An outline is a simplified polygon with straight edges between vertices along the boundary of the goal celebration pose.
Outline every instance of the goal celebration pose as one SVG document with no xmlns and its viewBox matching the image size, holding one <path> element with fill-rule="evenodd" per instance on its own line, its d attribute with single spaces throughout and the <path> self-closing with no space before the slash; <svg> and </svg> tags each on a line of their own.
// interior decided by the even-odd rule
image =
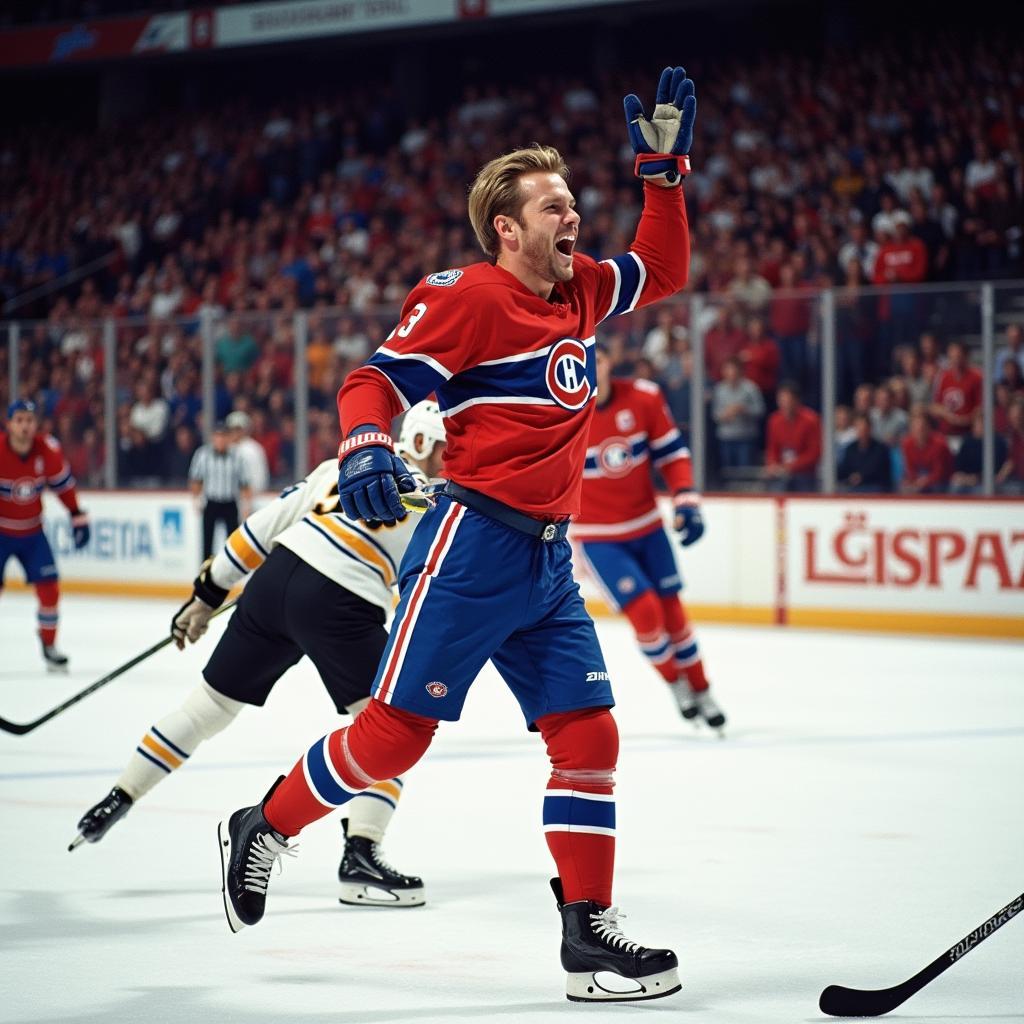
<svg viewBox="0 0 1024 1024">
<path fill-rule="evenodd" d="M 220 552 L 202 567 L 191 598 L 172 619 L 172 633 L 179 648 L 205 634 L 210 618 L 236 584 L 253 573 L 203 673 L 204 681 L 188 695 L 180 707 L 161 718 L 145 733 L 110 793 L 86 812 L 78 823 L 79 835 L 69 849 L 84 841 L 98 842 L 132 805 L 191 757 L 201 742 L 224 730 L 246 705 L 262 706 L 280 677 L 306 654 L 314 664 L 339 714 L 359 715 L 369 702 L 370 686 L 386 642 L 385 614 L 391 608 L 399 564 L 414 530 L 413 520 L 372 529 L 338 510 L 337 463 L 331 459 L 245 520 L 228 538 Z M 422 879 L 397 872 L 383 859 L 379 846 L 402 792 L 402 778 L 391 777 L 367 787 L 348 807 L 345 851 L 339 870 L 340 902 L 357 905 L 416 906 L 425 901 Z M 443 422 L 434 402 L 421 402 L 406 413 L 396 447 L 418 484 L 425 484 L 439 472 L 445 443 Z"/>
<path fill-rule="evenodd" d="M 658 507 L 651 469 L 659 471 L 674 494 L 676 530 L 684 547 L 696 542 L 705 531 L 697 497 L 694 492 L 690 453 L 667 408 L 657 383 L 640 379 L 612 379 L 610 358 L 598 345 L 596 369 L 599 396 L 590 429 L 579 519 L 573 524 L 572 537 L 579 543 L 585 562 L 613 608 L 621 610 L 633 627 L 639 647 L 668 684 L 685 719 L 701 718 L 716 730 L 725 725 L 725 715 L 711 697 L 695 635 L 679 595 L 682 587 L 675 556 Z"/>
<path fill-rule="evenodd" d="M 616 827 L 612 780 L 619 748 L 611 686 L 593 625 L 572 575 L 568 522 L 577 513 L 595 389 L 594 330 L 603 319 L 672 295 L 686 284 L 690 241 L 681 189 L 695 116 L 694 86 L 680 67 L 661 75 L 651 121 L 634 95 L 625 99 L 628 128 L 644 190 L 644 210 L 630 251 L 600 263 L 575 251 L 580 223 L 561 156 L 551 147 L 536 146 L 497 157 L 479 171 L 468 197 L 473 231 L 490 261 L 429 275 L 409 293 L 400 324 L 365 366 L 350 374 L 339 395 L 341 428 L 339 496 L 348 515 L 390 523 L 405 516 L 399 495 L 414 483 L 393 453 L 386 430 L 395 414 L 434 391 L 446 425 L 445 487 L 420 521 L 400 569 L 400 601 L 369 706 L 350 726 L 318 739 L 258 805 L 238 809 L 219 825 L 225 911 L 233 930 L 263 918 L 269 874 L 299 830 L 380 780 L 406 772 L 426 751 L 440 721 L 458 720 L 469 686 L 490 658 L 518 701 L 528 727 L 540 733 L 553 766 L 543 801 L 543 830 L 559 874 L 552 884 L 562 920 L 561 958 L 570 1000 L 652 999 L 679 990 L 676 955 L 670 950 L 646 948 L 624 937 L 611 896 Z M 607 971 L 619 977 L 609 988 L 598 979 Z"/>
<path fill-rule="evenodd" d="M 59 443 L 53 436 L 39 436 L 35 403 L 17 399 L 7 409 L 6 433 L 0 440 L 0 590 L 7 561 L 12 555 L 21 563 L 27 580 L 36 590 L 38 602 L 38 631 L 44 660 L 49 671 L 67 671 L 68 659 L 56 646 L 58 623 L 59 579 L 53 552 L 43 530 L 42 491 L 49 486 L 70 512 L 74 546 L 79 549 L 88 543 L 90 532 L 88 518 L 78 505 L 75 480 Z"/>
</svg>

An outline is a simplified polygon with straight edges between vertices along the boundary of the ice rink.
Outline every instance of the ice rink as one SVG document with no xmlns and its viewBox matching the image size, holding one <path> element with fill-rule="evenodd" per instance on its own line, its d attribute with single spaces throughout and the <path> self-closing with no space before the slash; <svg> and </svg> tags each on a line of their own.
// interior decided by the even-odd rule
<svg viewBox="0 0 1024 1024">
<path fill-rule="evenodd" d="M 337 721 L 308 661 L 286 676 L 263 711 L 251 710 L 134 808 L 102 843 L 65 852 L 80 814 L 109 789 L 143 732 L 193 687 L 220 627 L 185 655 L 170 648 L 28 736 L 0 735 L 0 805 L 4 841 L 0 935 L 0 1021 L 107 1024 L 111 1021 L 353 1024 L 638 1019 L 761 1024 L 820 1020 L 817 995 L 828 982 L 881 988 L 909 977 L 1024 889 L 1024 645 L 716 626 L 700 630 L 708 672 L 730 721 L 725 741 L 680 720 L 663 685 L 634 649 L 625 623 L 603 619 L 598 625 L 617 694 L 622 743 L 617 787 L 619 836 L 616 899 L 627 915 L 626 936 L 678 951 L 683 992 L 651 1003 L 600 1007 L 567 1003 L 558 955 L 559 921 L 547 883 L 552 867 L 538 821 L 548 765 L 538 738 L 525 732 L 516 706 L 490 669 L 473 688 L 462 723 L 443 726 L 425 761 L 411 774 L 384 851 L 397 868 L 425 878 L 429 905 L 400 911 L 340 907 L 334 878 L 342 842 L 336 814 L 305 830 L 299 856 L 273 879 L 263 924 L 233 936 L 223 918 L 214 826 L 226 811 L 257 801 L 278 774 Z M 35 717 L 163 636 L 175 604 L 67 596 L 63 602 L 60 644 L 73 659 L 70 677 L 47 676 L 42 667 L 29 595 L 5 593 L 0 602 L 0 715 L 18 722 Z M 1024 922 L 1014 921 L 895 1013 L 901 1021 L 1024 1021 Z"/>
</svg>

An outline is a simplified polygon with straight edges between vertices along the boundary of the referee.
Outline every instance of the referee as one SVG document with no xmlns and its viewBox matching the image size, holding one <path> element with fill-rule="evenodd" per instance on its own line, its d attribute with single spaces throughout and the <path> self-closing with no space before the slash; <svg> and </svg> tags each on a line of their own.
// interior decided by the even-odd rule
<svg viewBox="0 0 1024 1024">
<path fill-rule="evenodd" d="M 212 555 L 215 525 L 219 522 L 223 523 L 228 536 L 239 526 L 239 502 L 243 508 L 242 518 L 248 514 L 251 492 L 247 469 L 238 452 L 229 447 L 229 434 L 225 423 L 219 420 L 214 428 L 211 443 L 202 446 L 194 453 L 189 470 L 190 488 L 197 501 L 202 501 L 203 533 L 203 561 Z"/>
</svg>

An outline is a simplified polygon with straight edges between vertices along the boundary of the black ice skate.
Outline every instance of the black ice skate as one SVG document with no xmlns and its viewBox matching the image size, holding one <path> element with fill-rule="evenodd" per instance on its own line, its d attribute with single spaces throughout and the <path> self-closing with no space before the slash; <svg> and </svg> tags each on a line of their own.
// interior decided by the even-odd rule
<svg viewBox="0 0 1024 1024">
<path fill-rule="evenodd" d="M 695 694 L 699 713 L 709 727 L 720 731 L 726 723 L 726 717 L 724 713 L 707 690 Z"/>
<path fill-rule="evenodd" d="M 42 652 L 48 673 L 63 673 L 68 671 L 69 660 L 67 656 L 60 651 L 55 645 L 50 645 L 42 644 Z"/>
<path fill-rule="evenodd" d="M 696 719 L 700 712 L 696 694 L 690 688 L 686 680 L 681 680 L 671 686 L 671 691 L 677 702 L 681 714 L 684 719 L 692 721 Z"/>
<path fill-rule="evenodd" d="M 115 786 L 110 793 L 86 812 L 78 823 L 79 835 L 68 845 L 68 853 L 84 842 L 95 843 L 104 837 L 111 827 L 125 815 L 133 804 L 133 799 L 124 789 Z"/>
<path fill-rule="evenodd" d="M 347 835 L 347 819 L 342 819 L 341 824 L 346 837 L 345 849 L 339 868 L 339 903 L 350 905 L 385 907 L 412 907 L 424 905 L 425 900 L 424 886 L 421 877 L 402 875 L 383 858 L 379 844 L 365 837 Z"/>
<path fill-rule="evenodd" d="M 619 916 L 617 907 L 603 907 L 591 901 L 581 901 L 565 904 L 560 880 L 556 878 L 550 881 L 561 913 L 563 934 L 560 953 L 562 966 L 567 972 L 567 998 L 572 1001 L 639 1001 L 667 996 L 680 990 L 677 956 L 671 950 L 649 949 L 629 940 L 623 935 L 618 922 Z"/>
<path fill-rule="evenodd" d="M 727 721 L 724 713 L 711 696 L 709 690 L 693 691 L 685 680 L 681 680 L 672 687 L 672 692 L 676 699 L 682 717 L 697 724 L 701 719 L 710 727 L 717 730 L 721 730 Z"/>
<path fill-rule="evenodd" d="M 280 869 L 281 855 L 296 856 L 295 847 L 288 845 L 286 837 L 274 831 L 264 817 L 263 808 L 267 800 L 284 777 L 281 776 L 259 805 L 239 809 L 218 824 L 218 839 L 222 868 L 222 889 L 224 909 L 231 930 L 236 933 L 244 927 L 258 923 L 263 916 L 270 873 L 276 863 Z"/>
</svg>

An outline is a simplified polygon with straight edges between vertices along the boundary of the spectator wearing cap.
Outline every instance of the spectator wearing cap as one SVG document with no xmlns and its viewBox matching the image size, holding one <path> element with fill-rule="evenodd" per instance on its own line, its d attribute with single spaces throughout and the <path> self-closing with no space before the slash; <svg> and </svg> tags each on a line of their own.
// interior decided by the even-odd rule
<svg viewBox="0 0 1024 1024">
<path fill-rule="evenodd" d="M 821 425 L 819 416 L 801 403 L 798 386 L 792 382 L 782 382 L 777 391 L 778 409 L 768 419 L 766 453 L 764 473 L 769 489 L 780 491 L 813 491 L 817 489 L 816 475 L 821 453 Z"/>
<path fill-rule="evenodd" d="M 218 523 L 223 524 L 228 536 L 239 526 L 240 507 L 243 519 L 248 513 L 251 491 L 245 465 L 240 455 L 231 449 L 228 428 L 224 422 L 218 420 L 209 443 L 202 445 L 193 456 L 189 471 L 190 487 L 196 501 L 202 506 L 202 528 L 203 532 L 202 555 L 203 561 L 212 555 L 214 534 Z"/>
<path fill-rule="evenodd" d="M 952 461 L 950 450 L 942 434 L 932 429 L 926 407 L 918 406 L 911 412 L 909 432 L 901 444 L 904 466 L 904 475 L 901 488 L 905 493 L 918 494 L 940 493 L 944 492 L 951 473 Z"/>
<path fill-rule="evenodd" d="M 248 414 L 243 411 L 234 411 L 226 418 L 226 425 L 230 433 L 232 449 L 240 456 L 245 466 L 247 478 L 253 493 L 261 493 L 269 488 L 270 478 L 267 454 L 261 444 L 251 436 L 252 423 Z"/>
<path fill-rule="evenodd" d="M 861 412 L 852 420 L 856 439 L 845 448 L 837 469 L 837 477 L 840 484 L 850 491 L 858 493 L 884 493 L 891 490 L 891 459 L 889 447 L 873 437 L 870 418 Z"/>
</svg>

